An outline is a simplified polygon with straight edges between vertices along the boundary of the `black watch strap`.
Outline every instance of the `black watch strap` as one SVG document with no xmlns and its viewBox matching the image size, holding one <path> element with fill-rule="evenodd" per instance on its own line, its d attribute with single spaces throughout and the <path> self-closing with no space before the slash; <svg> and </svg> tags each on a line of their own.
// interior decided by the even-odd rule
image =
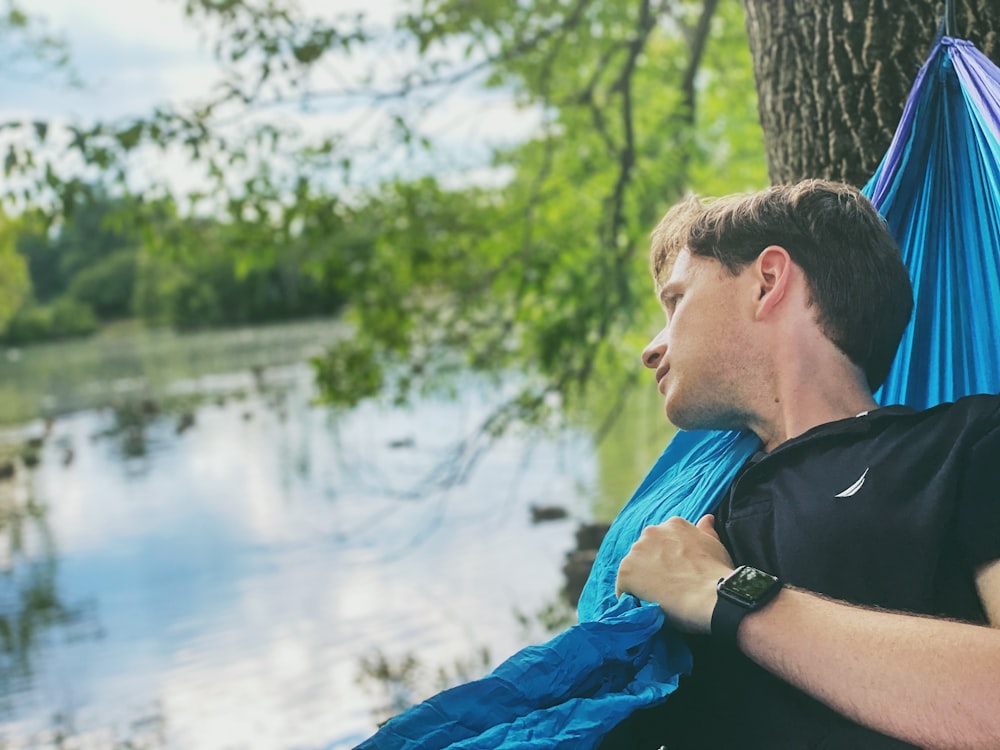
<svg viewBox="0 0 1000 750">
<path fill-rule="evenodd" d="M 732 601 L 722 596 L 718 596 L 713 611 L 711 621 L 711 634 L 713 638 L 736 647 L 738 628 L 745 616 L 753 610 Z"/>
</svg>

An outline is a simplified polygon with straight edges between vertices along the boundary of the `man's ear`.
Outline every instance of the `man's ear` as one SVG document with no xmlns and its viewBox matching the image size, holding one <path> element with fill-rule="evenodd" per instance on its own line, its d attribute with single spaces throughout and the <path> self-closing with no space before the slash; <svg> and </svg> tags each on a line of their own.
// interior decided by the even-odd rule
<svg viewBox="0 0 1000 750">
<path fill-rule="evenodd" d="M 789 290 L 793 273 L 793 263 L 787 250 L 780 246 L 770 245 L 761 251 L 753 265 L 754 279 L 758 296 L 756 304 L 756 317 L 759 319 L 767 317 L 784 301 Z"/>
</svg>

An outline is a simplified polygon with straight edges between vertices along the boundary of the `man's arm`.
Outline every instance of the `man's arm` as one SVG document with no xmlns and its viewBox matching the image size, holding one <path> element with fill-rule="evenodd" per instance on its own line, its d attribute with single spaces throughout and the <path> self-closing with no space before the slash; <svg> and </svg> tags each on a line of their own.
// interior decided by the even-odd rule
<svg viewBox="0 0 1000 750">
<path fill-rule="evenodd" d="M 983 605 L 992 628 L 1000 628 L 1000 559 L 981 567 L 976 576 L 976 583 L 980 599 Z"/>
<path fill-rule="evenodd" d="M 876 730 L 926 748 L 1000 748 L 1000 629 L 925 617 L 861 608 L 787 587 L 765 608 L 744 618 L 737 635 L 740 648 L 755 662 L 851 719 Z M 716 598 L 715 582 L 732 570 L 732 562 L 714 532 L 710 516 L 696 527 L 678 518 L 646 530 L 619 567 L 618 589 L 659 603 L 673 624 L 688 632 L 708 633 Z M 978 571 L 977 586 L 992 625 L 1000 626 L 1000 563 L 995 561 Z"/>
<path fill-rule="evenodd" d="M 920 746 L 931 748 L 1000 748 L 1000 630 L 950 621 L 859 608 L 787 588 L 768 606 L 744 619 L 738 634 L 739 647 L 757 663 L 855 721 Z"/>
</svg>

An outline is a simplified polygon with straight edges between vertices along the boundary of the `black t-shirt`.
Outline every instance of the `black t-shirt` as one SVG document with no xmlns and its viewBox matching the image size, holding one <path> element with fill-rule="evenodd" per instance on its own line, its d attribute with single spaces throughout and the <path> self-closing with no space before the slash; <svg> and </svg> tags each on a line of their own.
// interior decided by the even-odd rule
<svg viewBox="0 0 1000 750">
<path fill-rule="evenodd" d="M 975 569 L 1000 557 L 1000 396 L 973 396 L 919 413 L 904 407 L 889 407 L 817 427 L 767 453 L 757 454 L 742 468 L 717 513 L 716 529 L 736 564 L 749 564 L 779 576 L 785 583 L 856 604 L 983 623 L 987 621 L 975 587 Z M 687 750 L 694 748 L 842 749 L 868 750 L 911 747 L 857 725 L 756 665 L 736 650 L 702 637 L 689 637 L 695 668 L 665 705 L 638 713 L 609 735 L 601 750 L 616 748 Z"/>
</svg>

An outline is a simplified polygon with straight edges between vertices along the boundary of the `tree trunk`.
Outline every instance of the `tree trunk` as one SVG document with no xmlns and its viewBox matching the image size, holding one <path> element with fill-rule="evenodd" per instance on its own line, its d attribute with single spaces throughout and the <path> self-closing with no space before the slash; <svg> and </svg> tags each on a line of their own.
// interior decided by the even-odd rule
<svg viewBox="0 0 1000 750">
<path fill-rule="evenodd" d="M 841 180 L 860 186 L 868 180 L 887 148 L 900 117 L 907 94 L 932 45 L 944 11 L 944 3 L 927 0 L 744 0 L 748 33 L 753 58 L 770 182 L 783 183 L 813 176 Z M 1000 57 L 1000 3 L 995 0 L 954 0 L 956 13 L 954 36 L 971 40 L 995 61 Z"/>
</svg>

